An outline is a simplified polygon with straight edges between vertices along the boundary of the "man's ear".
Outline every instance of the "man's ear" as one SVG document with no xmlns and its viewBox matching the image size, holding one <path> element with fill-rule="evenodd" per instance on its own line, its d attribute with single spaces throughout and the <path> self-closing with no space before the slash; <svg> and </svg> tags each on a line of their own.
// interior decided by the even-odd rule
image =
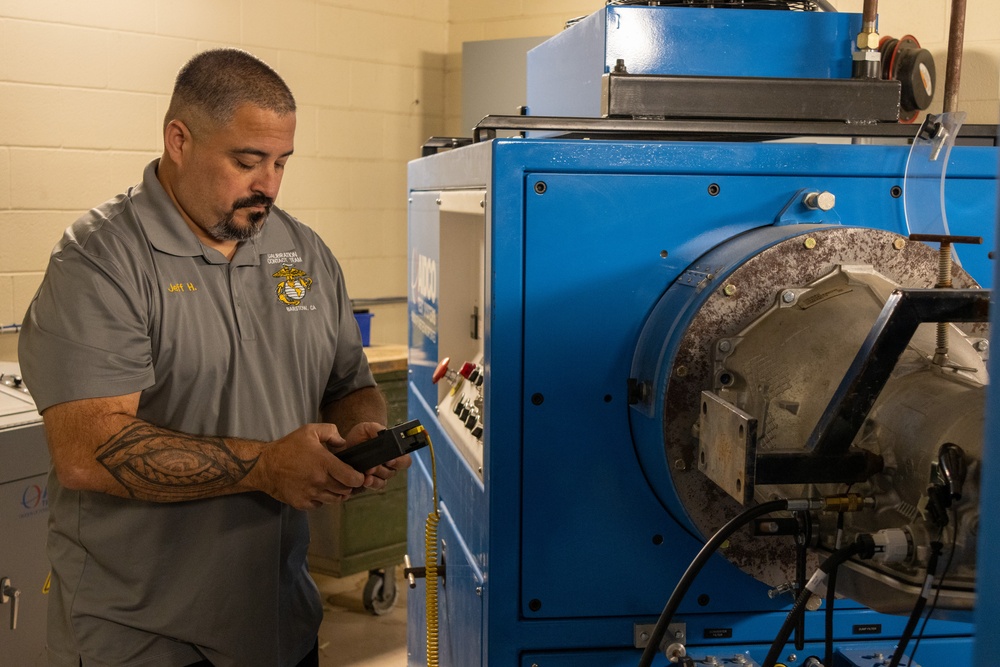
<svg viewBox="0 0 1000 667">
<path fill-rule="evenodd" d="M 168 122 L 164 130 L 164 150 L 175 164 L 180 164 L 184 156 L 190 149 L 192 138 L 189 128 L 181 121 L 176 118 Z"/>
</svg>

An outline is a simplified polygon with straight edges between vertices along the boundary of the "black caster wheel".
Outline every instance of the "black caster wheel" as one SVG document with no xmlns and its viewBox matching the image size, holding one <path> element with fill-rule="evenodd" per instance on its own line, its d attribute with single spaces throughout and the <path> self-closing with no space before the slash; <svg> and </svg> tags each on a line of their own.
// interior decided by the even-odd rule
<svg viewBox="0 0 1000 667">
<path fill-rule="evenodd" d="M 398 596 L 393 567 L 385 570 L 377 569 L 369 571 L 369 577 L 363 591 L 362 598 L 365 609 L 375 615 L 384 615 L 393 609 L 397 601 Z"/>
</svg>

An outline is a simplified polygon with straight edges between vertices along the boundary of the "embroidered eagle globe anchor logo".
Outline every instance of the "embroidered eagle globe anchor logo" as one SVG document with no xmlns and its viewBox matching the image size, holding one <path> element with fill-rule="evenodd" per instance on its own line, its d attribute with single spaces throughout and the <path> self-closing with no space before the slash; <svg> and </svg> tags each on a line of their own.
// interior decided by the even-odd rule
<svg viewBox="0 0 1000 667">
<path fill-rule="evenodd" d="M 307 292 L 311 290 L 313 280 L 303 271 L 287 264 L 283 264 L 282 268 L 271 276 L 284 279 L 276 286 L 276 295 L 280 301 L 290 306 L 298 306 Z"/>
</svg>

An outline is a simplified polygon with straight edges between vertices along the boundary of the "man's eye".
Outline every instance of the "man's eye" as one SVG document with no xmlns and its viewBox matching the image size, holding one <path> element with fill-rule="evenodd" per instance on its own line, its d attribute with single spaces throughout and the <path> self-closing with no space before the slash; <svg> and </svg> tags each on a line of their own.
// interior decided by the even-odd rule
<svg viewBox="0 0 1000 667">
<path fill-rule="evenodd" d="M 253 165 L 246 164 L 241 161 L 237 160 L 236 159 L 236 163 L 239 169 L 247 171 L 253 169 Z"/>
</svg>

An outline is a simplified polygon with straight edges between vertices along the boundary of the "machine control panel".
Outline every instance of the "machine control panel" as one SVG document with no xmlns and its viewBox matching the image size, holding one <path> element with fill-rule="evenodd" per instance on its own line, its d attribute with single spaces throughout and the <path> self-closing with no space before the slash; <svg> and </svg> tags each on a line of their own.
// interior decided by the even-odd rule
<svg viewBox="0 0 1000 667">
<path fill-rule="evenodd" d="M 443 425 L 450 435 L 481 467 L 482 453 L 482 440 L 485 429 L 484 398 L 483 391 L 485 379 L 485 370 L 478 355 L 474 360 L 464 362 L 457 371 L 450 367 L 451 359 L 445 356 L 438 365 L 432 377 L 436 385 L 442 380 L 446 380 L 452 387 L 442 398 L 438 407 L 438 413 Z"/>
</svg>

